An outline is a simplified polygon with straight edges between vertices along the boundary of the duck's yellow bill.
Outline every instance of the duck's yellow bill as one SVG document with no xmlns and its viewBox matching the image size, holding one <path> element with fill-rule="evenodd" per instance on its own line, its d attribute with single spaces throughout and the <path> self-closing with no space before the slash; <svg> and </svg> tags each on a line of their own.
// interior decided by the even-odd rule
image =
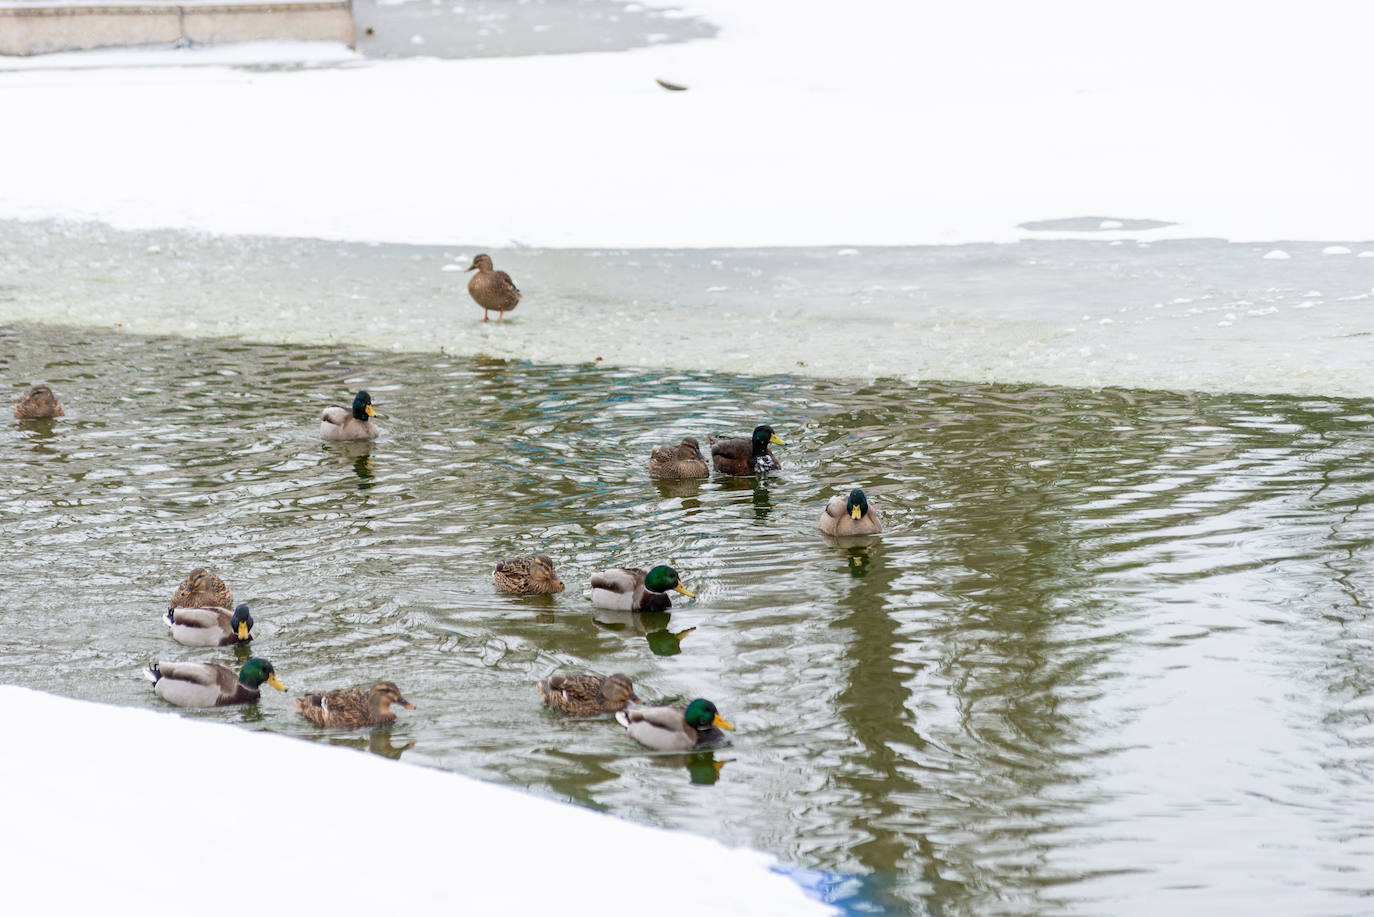
<svg viewBox="0 0 1374 917">
<path fill-rule="evenodd" d="M 281 691 L 285 691 L 286 689 L 284 685 L 280 681 L 274 673 L 268 677 L 267 682 L 269 684 L 273 687 Z"/>
<path fill-rule="evenodd" d="M 782 445 L 786 445 L 785 441 L 781 440 L 775 433 L 770 435 L 770 443 L 775 444 Z"/>
<path fill-rule="evenodd" d="M 248 626 L 246 622 L 241 621 L 238 627 L 238 639 L 241 641 L 245 641 L 249 639 L 249 633 Z"/>
<path fill-rule="evenodd" d="M 695 594 L 679 584 L 674 586 L 674 590 L 689 597 L 695 598 Z"/>
<path fill-rule="evenodd" d="M 862 512 L 859 506 L 855 506 L 850 510 L 850 514 L 856 521 L 862 517 Z"/>
<path fill-rule="evenodd" d="M 375 415 L 375 411 L 372 405 L 368 404 L 370 405 L 366 405 L 364 409 L 366 414 L 370 417 Z"/>
<path fill-rule="evenodd" d="M 733 731 L 735 727 L 717 714 L 713 719 L 712 725 L 728 730 Z"/>
</svg>

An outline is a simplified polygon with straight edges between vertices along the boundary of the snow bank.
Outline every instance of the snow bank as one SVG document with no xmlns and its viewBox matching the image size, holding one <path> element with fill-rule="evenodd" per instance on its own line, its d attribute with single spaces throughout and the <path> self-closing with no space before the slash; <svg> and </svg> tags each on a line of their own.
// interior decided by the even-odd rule
<svg viewBox="0 0 1374 917">
<path fill-rule="evenodd" d="M 0 781 L 7 789 L 7 829 L 0 837 L 0 858 L 6 865 L 6 905 L 10 913 L 118 912 L 186 907 L 203 914 L 241 914 L 246 909 L 288 914 L 363 914 L 394 910 L 451 914 L 678 914 L 801 915 L 834 913 L 770 870 L 771 858 L 694 836 L 645 827 L 447 773 L 288 738 L 183 719 L 176 714 L 103 706 L 0 685 L 0 702 L 9 712 L 12 735 L 24 737 L 0 756 Z"/>
<path fill-rule="evenodd" d="M 724 26 L 720 38 L 619 53 L 454 61 L 417 59 L 268 73 L 209 66 L 0 72 L 7 141 L 0 145 L 0 217 L 89 217 L 117 225 L 419 243 L 619 247 L 948 243 L 1076 234 L 1017 229 L 1028 222 L 1106 214 L 1093 238 L 1211 236 L 1242 240 L 1374 238 L 1374 214 L 1352 189 L 1368 184 L 1360 151 L 1374 142 L 1374 123 L 1365 117 L 1364 41 L 1374 23 L 1374 7 L 1351 0 L 1312 5 L 1289 0 L 1103 4 L 1095 2 L 827 3 L 784 0 L 694 0 L 691 6 Z M 1146 218 L 1175 225 L 1125 233 L 1110 224 Z M 185 62 L 185 52 L 145 52 L 136 63 Z M 658 76 L 690 87 L 685 93 L 661 90 Z"/>
</svg>

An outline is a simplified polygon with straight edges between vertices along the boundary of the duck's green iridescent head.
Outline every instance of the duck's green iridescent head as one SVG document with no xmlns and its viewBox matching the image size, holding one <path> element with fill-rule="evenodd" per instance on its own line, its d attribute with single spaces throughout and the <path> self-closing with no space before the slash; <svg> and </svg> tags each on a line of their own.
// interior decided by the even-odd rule
<svg viewBox="0 0 1374 917">
<path fill-rule="evenodd" d="M 352 416 L 361 421 L 365 421 L 375 414 L 371 395 L 365 390 L 360 390 L 356 395 L 352 407 Z"/>
<path fill-rule="evenodd" d="M 850 492 L 846 501 L 846 512 L 854 519 L 859 519 L 868 512 L 869 508 L 865 493 L 860 489 L 856 488 Z"/>
<path fill-rule="evenodd" d="M 681 584 L 678 574 L 671 566 L 659 565 L 650 570 L 645 578 L 645 590 L 656 593 L 662 593 L 672 590 L 695 599 L 695 595 Z"/>
<path fill-rule="evenodd" d="M 285 687 L 277 678 L 272 664 L 266 659 L 254 657 L 244 664 L 240 672 L 239 681 L 247 687 L 257 689 L 265 682 L 278 690 L 285 691 Z"/>
<path fill-rule="evenodd" d="M 766 454 L 770 444 L 785 445 L 784 441 L 780 439 L 769 425 L 759 425 L 752 433 L 752 451 L 755 456 L 760 456 Z"/>
<path fill-rule="evenodd" d="M 698 698 L 690 702 L 684 716 L 686 724 L 699 731 L 713 726 L 728 730 L 734 730 L 733 725 L 723 719 L 718 713 L 716 706 L 709 700 Z"/>
<path fill-rule="evenodd" d="M 231 626 L 240 642 L 250 640 L 250 632 L 254 623 L 247 604 L 239 604 L 230 619 Z"/>
</svg>

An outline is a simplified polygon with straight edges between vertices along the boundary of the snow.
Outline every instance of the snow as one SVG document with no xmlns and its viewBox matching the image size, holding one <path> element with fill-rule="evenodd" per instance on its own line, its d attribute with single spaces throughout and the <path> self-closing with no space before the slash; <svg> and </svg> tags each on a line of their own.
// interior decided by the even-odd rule
<svg viewBox="0 0 1374 917">
<path fill-rule="evenodd" d="M 463 60 L 409 59 L 263 72 L 213 64 L 218 49 L 132 52 L 100 72 L 67 69 L 64 62 L 4 63 L 0 86 L 9 141 L 0 147 L 0 218 L 87 217 L 121 226 L 420 243 L 612 247 L 931 244 L 1051 237 L 1220 237 L 1235 240 L 1353 240 L 1374 238 L 1374 215 L 1350 189 L 1364 186 L 1363 162 L 1348 152 L 1374 143 L 1374 121 L 1364 117 L 1364 38 L 1374 26 L 1374 6 L 1349 0 L 1313 5 L 1287 0 L 1103 4 L 1086 0 L 944 4 L 854 0 L 841 8 L 814 0 L 693 0 L 689 8 L 723 26 L 716 38 L 622 52 Z M 1031 231 L 1017 224 L 1086 214 L 1175 223 L 1149 230 Z M 654 80 L 670 73 L 690 90 L 665 92 Z"/>
<path fill-rule="evenodd" d="M 1288 260 L 1292 257 L 1287 251 L 1276 249 L 1268 252 L 1264 255 L 1262 257 L 1267 260 Z"/>
<path fill-rule="evenodd" d="M 399 901 L 418 913 L 489 914 L 819 915 L 835 911 L 809 899 L 761 853 L 727 848 L 709 839 L 647 827 L 452 774 L 277 735 L 188 720 L 175 714 L 106 706 L 0 685 L 13 736 L 24 736 L 24 749 L 0 756 L 0 781 L 8 789 L 6 818 L 12 829 L 0 835 L 0 858 L 6 865 L 6 907 L 10 913 L 123 912 L 139 901 L 147 907 L 188 906 L 205 915 L 239 914 L 249 901 L 286 914 L 369 914 L 394 910 Z M 688 870 L 706 881 L 687 881 Z"/>
</svg>

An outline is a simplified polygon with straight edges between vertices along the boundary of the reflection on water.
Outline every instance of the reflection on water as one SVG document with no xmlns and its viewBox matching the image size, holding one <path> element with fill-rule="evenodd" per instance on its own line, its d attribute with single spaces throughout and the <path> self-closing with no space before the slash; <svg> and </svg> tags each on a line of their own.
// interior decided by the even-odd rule
<svg viewBox="0 0 1374 917">
<path fill-rule="evenodd" d="M 7 681 L 81 697 L 162 709 L 138 671 L 150 658 L 199 659 L 206 653 L 171 643 L 159 619 L 165 597 L 193 565 L 219 571 L 258 621 L 252 653 L 270 658 L 288 687 L 394 679 L 417 705 L 391 730 L 326 738 L 774 852 L 859 913 L 1078 913 L 1241 910 L 1264 913 L 1353 912 L 1374 889 L 1370 722 L 1374 521 L 1374 412 L 1367 400 L 931 383 L 912 385 L 512 362 L 18 326 L 0 329 L 0 364 L 11 393 L 41 379 L 57 388 L 69 417 L 44 425 L 0 423 L 1 668 Z M 725 749 L 687 755 L 647 754 L 608 719 L 578 722 L 542 710 L 533 683 L 554 669 L 626 673 L 648 701 L 709 697 L 737 727 Z M 645 463 L 652 444 L 754 425 L 763 416 L 787 439 L 781 472 L 760 480 L 650 481 Z M 663 613 L 610 620 L 586 598 L 593 571 L 671 561 L 698 596 Z M 388 410 L 375 444 L 320 444 L 319 409 L 365 386 Z M 822 537 L 815 523 L 826 500 L 858 479 L 885 517 L 885 534 L 853 543 Z M 500 595 L 490 585 L 495 558 L 548 552 L 569 589 L 546 598 Z M 257 705 L 181 714 L 317 739 L 320 734 L 273 691 Z"/>
</svg>

